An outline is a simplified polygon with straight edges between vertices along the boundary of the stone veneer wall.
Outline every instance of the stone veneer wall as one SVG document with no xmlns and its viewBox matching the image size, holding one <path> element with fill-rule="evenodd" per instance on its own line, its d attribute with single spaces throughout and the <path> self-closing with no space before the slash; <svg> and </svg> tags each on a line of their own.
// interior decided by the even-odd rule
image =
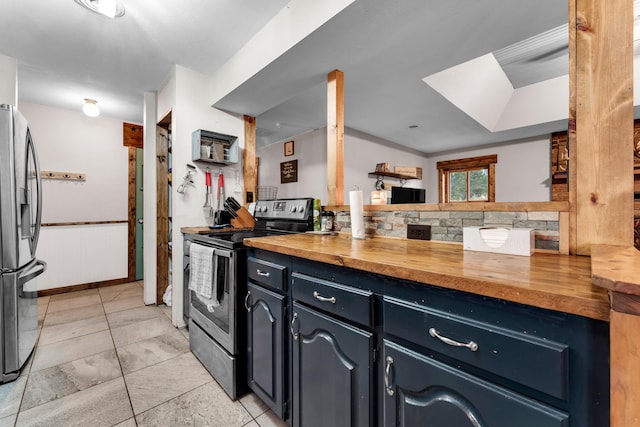
<svg viewBox="0 0 640 427">
<path fill-rule="evenodd" d="M 431 240 L 435 241 L 462 242 L 463 236 L 462 228 L 466 226 L 487 226 L 511 228 L 535 228 L 535 249 L 559 250 L 559 212 L 508 212 L 486 211 L 365 211 L 364 215 L 366 234 L 370 236 L 380 236 L 406 238 L 407 224 L 422 224 L 431 226 Z M 346 211 L 337 211 L 334 231 L 350 233 L 350 213 Z"/>
</svg>

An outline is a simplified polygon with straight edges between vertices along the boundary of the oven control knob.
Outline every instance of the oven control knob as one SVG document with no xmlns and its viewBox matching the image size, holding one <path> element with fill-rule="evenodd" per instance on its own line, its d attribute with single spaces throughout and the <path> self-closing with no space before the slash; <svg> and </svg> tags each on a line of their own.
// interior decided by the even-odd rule
<svg viewBox="0 0 640 427">
<path fill-rule="evenodd" d="M 260 212 L 265 213 L 267 210 L 267 206 L 265 205 L 263 205 L 260 210 Z"/>
<path fill-rule="evenodd" d="M 304 207 L 303 205 L 299 205 L 298 208 L 298 212 L 301 213 L 304 211 Z"/>
<path fill-rule="evenodd" d="M 290 209 L 290 212 L 295 213 L 296 211 L 296 206 L 294 205 L 292 205 Z"/>
</svg>

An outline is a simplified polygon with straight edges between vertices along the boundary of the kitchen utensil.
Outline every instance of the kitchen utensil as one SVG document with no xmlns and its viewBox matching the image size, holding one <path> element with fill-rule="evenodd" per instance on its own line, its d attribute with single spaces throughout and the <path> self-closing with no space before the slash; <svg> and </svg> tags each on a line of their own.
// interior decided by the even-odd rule
<svg viewBox="0 0 640 427">
<path fill-rule="evenodd" d="M 223 223 L 220 212 L 224 211 L 224 177 L 221 169 L 218 178 L 217 199 L 216 206 L 217 204 L 216 215 L 216 224 L 221 224 Z"/>
<path fill-rule="evenodd" d="M 234 228 L 253 228 L 255 224 L 255 220 L 251 214 L 243 207 L 240 204 L 236 199 L 232 197 L 228 197 L 224 203 L 225 208 L 229 213 L 233 212 L 230 222 Z"/>
<path fill-rule="evenodd" d="M 238 216 L 236 212 L 237 208 L 236 210 L 229 202 L 229 199 L 226 199 L 224 203 L 225 211 L 232 217 L 230 218 L 235 218 Z"/>
<path fill-rule="evenodd" d="M 228 197 L 226 201 L 230 204 L 230 206 L 236 210 L 238 210 L 243 206 L 233 197 Z"/>
<path fill-rule="evenodd" d="M 206 188 L 205 197 L 205 201 L 203 207 L 203 212 L 205 221 L 208 226 L 214 225 L 215 221 L 215 213 L 213 208 L 211 204 L 211 184 L 212 186 L 211 178 L 211 174 L 208 168 L 205 173 L 205 184 Z"/>
</svg>

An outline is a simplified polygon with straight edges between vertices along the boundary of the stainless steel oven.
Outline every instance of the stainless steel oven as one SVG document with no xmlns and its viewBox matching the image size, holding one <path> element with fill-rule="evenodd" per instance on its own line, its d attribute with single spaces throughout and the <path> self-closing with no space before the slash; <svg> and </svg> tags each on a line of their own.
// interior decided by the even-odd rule
<svg viewBox="0 0 640 427">
<path fill-rule="evenodd" d="M 243 243 L 244 238 L 310 231 L 313 227 L 313 198 L 294 199 L 262 200 L 257 202 L 255 212 L 256 224 L 254 229 L 217 232 L 213 230 L 208 235 L 185 234 L 184 239 L 183 309 L 185 321 L 188 325 L 191 350 L 232 399 L 236 399 L 248 391 L 246 377 L 246 317 L 241 309 L 241 295 L 246 294 L 246 252 Z M 212 287 L 214 294 L 209 298 L 205 298 L 189 288 L 191 272 L 191 250 L 194 244 L 208 249 L 211 254 Z"/>
</svg>

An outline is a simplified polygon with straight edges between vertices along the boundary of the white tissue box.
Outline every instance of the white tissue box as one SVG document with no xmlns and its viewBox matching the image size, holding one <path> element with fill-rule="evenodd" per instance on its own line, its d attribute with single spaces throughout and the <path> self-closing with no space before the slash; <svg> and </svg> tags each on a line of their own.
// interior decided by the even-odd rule
<svg viewBox="0 0 640 427">
<path fill-rule="evenodd" d="M 465 250 L 470 250 L 499 253 L 526 256 L 531 256 L 535 250 L 535 234 L 534 229 L 522 228 L 512 228 L 512 229 L 497 227 L 463 227 L 463 246 Z"/>
</svg>

